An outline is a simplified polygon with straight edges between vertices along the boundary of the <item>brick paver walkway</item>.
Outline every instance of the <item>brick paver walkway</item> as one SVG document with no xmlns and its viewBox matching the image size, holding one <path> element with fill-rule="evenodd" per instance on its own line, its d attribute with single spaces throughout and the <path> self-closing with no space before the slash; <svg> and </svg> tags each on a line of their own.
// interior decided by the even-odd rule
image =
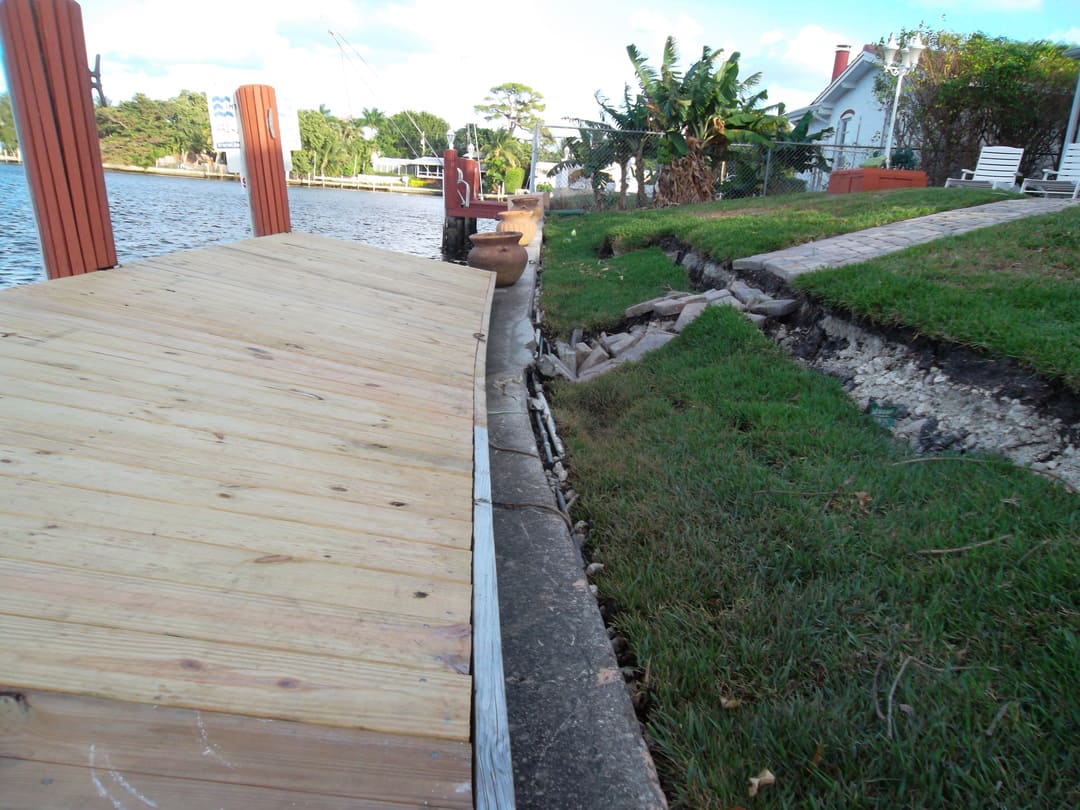
<svg viewBox="0 0 1080 810">
<path fill-rule="evenodd" d="M 764 270 L 786 281 L 806 272 L 864 261 L 936 239 L 1022 218 L 1060 211 L 1077 202 L 1066 199 L 1027 198 L 1007 200 L 984 205 L 947 211 L 876 227 L 776 251 L 735 260 L 734 270 Z"/>
</svg>

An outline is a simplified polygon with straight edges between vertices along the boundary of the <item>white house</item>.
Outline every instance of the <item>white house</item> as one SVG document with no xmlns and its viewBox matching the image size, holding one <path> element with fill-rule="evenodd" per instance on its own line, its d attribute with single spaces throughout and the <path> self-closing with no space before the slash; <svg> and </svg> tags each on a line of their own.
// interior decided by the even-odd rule
<svg viewBox="0 0 1080 810">
<path fill-rule="evenodd" d="M 809 112 L 813 117 L 809 130 L 810 134 L 832 127 L 835 134 L 825 142 L 834 145 L 836 149 L 824 151 L 835 169 L 851 168 L 876 155 L 883 153 L 888 111 L 874 95 L 875 80 L 882 72 L 881 62 L 873 46 L 867 45 L 852 58 L 849 45 L 839 45 L 835 54 L 832 77 L 829 84 L 808 106 L 786 112 L 786 117 L 795 125 Z"/>
<path fill-rule="evenodd" d="M 412 175 L 422 179 L 441 179 L 443 175 L 443 158 L 439 157 L 427 156 L 416 158 L 395 158 L 382 156 L 375 152 L 372 157 L 372 165 L 375 172 L 387 174 L 394 173 L 404 176 Z"/>
</svg>

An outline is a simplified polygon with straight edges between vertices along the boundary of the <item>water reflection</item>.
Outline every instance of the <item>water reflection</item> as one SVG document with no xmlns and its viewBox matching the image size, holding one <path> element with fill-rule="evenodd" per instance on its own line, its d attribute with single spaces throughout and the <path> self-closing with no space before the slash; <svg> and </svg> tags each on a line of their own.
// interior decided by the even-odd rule
<svg viewBox="0 0 1080 810">
<path fill-rule="evenodd" d="M 106 172 L 106 181 L 119 263 L 171 252 L 236 241 L 252 235 L 247 197 L 238 183 L 230 182 Z M 441 197 L 334 189 L 290 187 L 289 198 L 294 231 L 325 235 L 434 259 L 440 259 L 443 207 Z M 32 210 L 22 166 L 0 165 L 0 287 L 44 280 L 44 269 Z M 481 230 L 493 228 L 494 223 L 480 223 Z"/>
</svg>

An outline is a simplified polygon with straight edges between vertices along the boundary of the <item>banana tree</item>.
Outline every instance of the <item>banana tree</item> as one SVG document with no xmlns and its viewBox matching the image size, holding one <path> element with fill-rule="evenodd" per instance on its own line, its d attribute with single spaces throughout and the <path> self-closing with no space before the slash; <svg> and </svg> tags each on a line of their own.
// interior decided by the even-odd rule
<svg viewBox="0 0 1080 810">
<path fill-rule="evenodd" d="M 659 70 L 652 67 L 634 45 L 628 45 L 627 51 L 636 74 L 647 111 L 648 128 L 659 133 L 658 158 L 661 168 L 656 201 L 662 205 L 706 201 L 713 198 L 719 168 L 729 142 L 766 142 L 769 136 L 785 130 L 786 120 L 760 104 L 767 98 L 764 91 L 749 96 L 749 90 L 761 79 L 758 73 L 741 82 L 738 75 L 738 51 L 723 61 L 723 51 L 704 47 L 700 58 L 683 74 L 677 68 L 678 54 L 675 39 L 669 36 L 665 42 Z"/>
</svg>

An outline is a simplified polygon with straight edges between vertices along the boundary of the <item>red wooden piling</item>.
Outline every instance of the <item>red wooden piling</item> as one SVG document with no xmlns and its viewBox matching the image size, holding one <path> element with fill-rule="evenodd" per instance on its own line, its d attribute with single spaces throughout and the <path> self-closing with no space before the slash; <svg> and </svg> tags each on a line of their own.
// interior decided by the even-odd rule
<svg viewBox="0 0 1080 810">
<path fill-rule="evenodd" d="M 479 199 L 481 188 L 479 162 L 473 159 L 462 157 L 454 149 L 446 149 L 444 153 L 444 174 L 443 187 L 445 216 L 471 219 L 482 218 L 496 219 L 499 212 L 507 210 L 507 202 Z"/>
<path fill-rule="evenodd" d="M 465 157 L 458 157 L 458 169 L 461 170 L 464 182 L 468 187 L 469 202 L 466 204 L 471 206 L 473 202 L 479 200 L 481 192 L 480 164 L 477 160 Z"/>
<path fill-rule="evenodd" d="M 284 161 L 275 92 L 273 88 L 265 85 L 244 85 L 236 90 L 236 105 L 239 117 L 245 172 L 255 236 L 291 232 L 291 224 Z"/>
<path fill-rule="evenodd" d="M 446 216 L 452 216 L 451 210 L 461 204 L 457 195 L 457 151 L 452 148 L 444 150 L 443 181 L 444 212 Z"/>
<path fill-rule="evenodd" d="M 0 0 L 0 28 L 12 106 L 47 273 L 50 279 L 114 267 L 117 260 L 103 174 L 80 6 L 73 0 Z"/>
</svg>

